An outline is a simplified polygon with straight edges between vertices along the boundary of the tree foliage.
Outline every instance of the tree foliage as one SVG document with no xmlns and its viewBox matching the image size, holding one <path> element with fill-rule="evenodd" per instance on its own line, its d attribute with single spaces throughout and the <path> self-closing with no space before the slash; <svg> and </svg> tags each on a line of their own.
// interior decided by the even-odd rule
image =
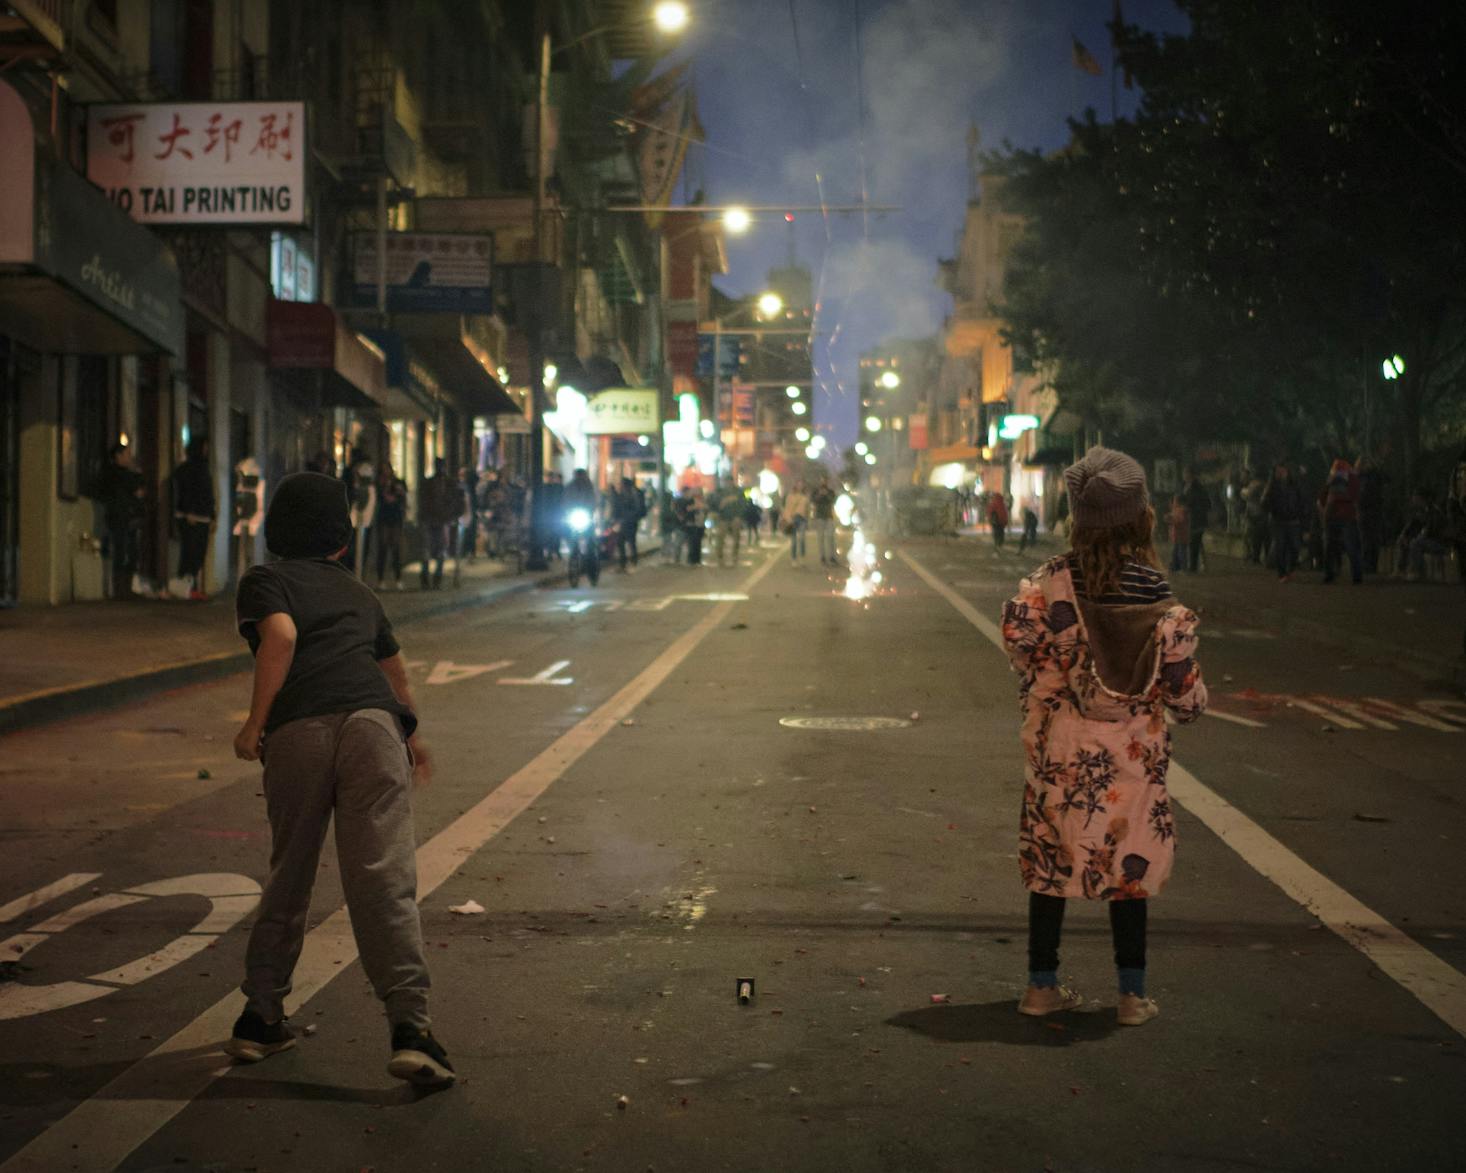
<svg viewBox="0 0 1466 1173">
<path fill-rule="evenodd" d="M 1416 470 L 1420 445 L 1440 443 L 1460 421 L 1466 333 L 1466 251 L 1459 195 L 1466 169 L 1466 100 L 1451 54 L 1466 26 L 1463 10 L 1436 5 L 1340 5 L 1319 0 L 1277 5 L 1261 0 L 1180 0 L 1192 26 L 1187 35 L 1159 37 L 1128 26 L 1116 29 L 1121 62 L 1144 90 L 1136 115 L 1105 124 L 1092 113 L 1072 124 L 1070 146 L 1054 155 L 1010 149 L 987 160 L 1006 178 L 1001 198 L 1027 219 L 1028 231 L 1010 259 L 1001 312 L 1019 358 L 1049 373 L 1064 405 L 1138 449 L 1186 454 L 1201 440 L 1240 440 L 1281 453 L 1352 453 L 1367 444 L 1394 452 L 1406 473 Z M 1380 360 L 1397 352 L 1406 358 L 1405 378 L 1386 383 Z"/>
</svg>

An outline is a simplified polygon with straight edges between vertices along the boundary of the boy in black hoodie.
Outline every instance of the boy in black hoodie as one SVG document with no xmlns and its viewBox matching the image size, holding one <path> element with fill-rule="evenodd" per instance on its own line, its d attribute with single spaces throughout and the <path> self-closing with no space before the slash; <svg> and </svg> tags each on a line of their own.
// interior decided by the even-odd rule
<svg viewBox="0 0 1466 1173">
<path fill-rule="evenodd" d="M 264 789 L 272 836 L 270 874 L 248 945 L 243 993 L 249 1001 L 224 1049 L 239 1061 L 254 1062 L 295 1045 L 283 1008 L 303 944 L 307 914 L 321 847 L 334 811 L 342 883 L 363 968 L 384 1003 L 391 1028 L 390 1074 L 417 1084 L 443 1086 L 456 1078 L 444 1051 L 431 1034 L 426 1004 L 429 985 L 416 898 L 417 879 L 411 793 L 415 771 L 426 781 L 430 760 L 420 740 L 403 658 L 379 599 L 339 562 L 353 539 L 346 488 L 342 481 L 317 473 L 299 473 L 281 480 L 265 517 L 266 545 L 281 560 L 250 568 L 239 584 L 237 626 L 256 657 L 251 712 L 233 744 L 239 759 L 264 761 Z"/>
</svg>

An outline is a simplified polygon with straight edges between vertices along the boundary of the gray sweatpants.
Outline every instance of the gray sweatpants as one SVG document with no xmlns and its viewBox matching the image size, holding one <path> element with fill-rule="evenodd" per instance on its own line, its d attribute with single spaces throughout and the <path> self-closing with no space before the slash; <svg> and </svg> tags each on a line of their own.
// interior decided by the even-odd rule
<svg viewBox="0 0 1466 1173">
<path fill-rule="evenodd" d="M 430 981 L 425 961 L 416 895 L 415 836 L 411 802 L 412 766 L 397 717 L 378 708 L 291 721 L 268 734 L 264 756 L 264 789 L 272 837 L 270 872 L 247 948 L 244 992 L 252 1008 L 269 1022 L 279 1020 L 302 947 L 312 889 L 328 824 L 335 811 L 337 855 L 351 924 L 365 973 L 385 1005 L 390 1024 L 410 1023 L 424 1029 L 428 1027 L 427 998 Z"/>
</svg>

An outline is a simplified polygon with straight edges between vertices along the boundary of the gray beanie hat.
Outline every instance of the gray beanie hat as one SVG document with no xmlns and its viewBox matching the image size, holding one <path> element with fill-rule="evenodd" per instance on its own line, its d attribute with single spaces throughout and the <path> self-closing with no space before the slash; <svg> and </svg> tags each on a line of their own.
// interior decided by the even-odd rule
<svg viewBox="0 0 1466 1173">
<path fill-rule="evenodd" d="M 1080 461 L 1066 469 L 1064 475 L 1070 502 L 1071 516 L 1075 525 L 1095 529 L 1111 528 L 1131 523 L 1141 515 L 1149 503 L 1145 474 L 1140 464 L 1126 454 L 1100 447 L 1093 447 Z"/>
</svg>

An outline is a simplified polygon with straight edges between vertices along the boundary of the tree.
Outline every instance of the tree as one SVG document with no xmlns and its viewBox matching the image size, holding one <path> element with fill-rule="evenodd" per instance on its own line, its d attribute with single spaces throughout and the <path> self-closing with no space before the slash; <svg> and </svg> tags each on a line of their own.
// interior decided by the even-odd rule
<svg viewBox="0 0 1466 1173">
<path fill-rule="evenodd" d="M 1091 114 L 1071 124 L 1072 144 L 1055 156 L 1009 150 L 989 161 L 1010 176 L 1004 195 L 1029 222 L 1029 232 L 1013 255 L 1001 306 L 1020 356 L 1051 371 L 1061 402 L 1143 449 L 1160 435 L 1182 446 L 1207 438 L 1274 442 L 1280 450 L 1350 452 L 1383 436 L 1395 440 L 1406 477 L 1416 474 L 1421 446 L 1457 417 L 1466 351 L 1466 246 L 1457 230 L 1456 191 L 1466 164 L 1466 114 L 1448 45 L 1425 17 L 1374 6 L 1263 3 L 1259 0 L 1182 0 L 1192 25 L 1188 35 L 1159 37 L 1128 26 L 1116 30 L 1122 63 L 1145 90 L 1135 117 L 1104 125 Z M 1397 351 L 1406 357 L 1406 373 L 1385 392 L 1379 362 Z"/>
</svg>

